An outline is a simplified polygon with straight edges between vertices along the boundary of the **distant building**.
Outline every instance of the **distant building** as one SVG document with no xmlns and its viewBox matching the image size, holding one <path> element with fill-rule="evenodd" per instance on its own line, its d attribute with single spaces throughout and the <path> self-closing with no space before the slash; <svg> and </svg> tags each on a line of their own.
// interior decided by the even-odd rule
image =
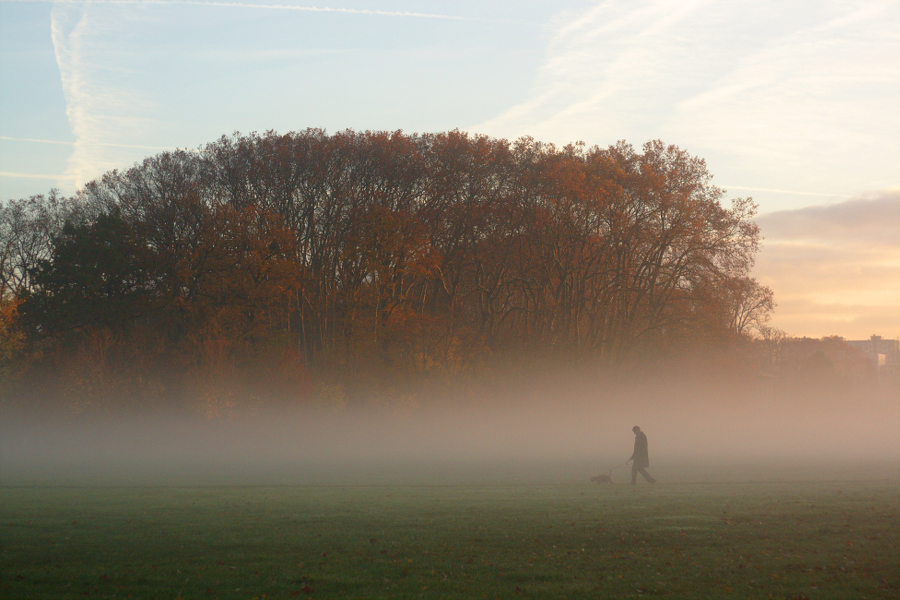
<svg viewBox="0 0 900 600">
<path fill-rule="evenodd" d="M 872 335 L 870 339 L 857 341 L 848 339 L 847 344 L 861 351 L 876 368 L 879 379 L 900 377 L 900 340 L 885 339 L 877 335 Z"/>
</svg>

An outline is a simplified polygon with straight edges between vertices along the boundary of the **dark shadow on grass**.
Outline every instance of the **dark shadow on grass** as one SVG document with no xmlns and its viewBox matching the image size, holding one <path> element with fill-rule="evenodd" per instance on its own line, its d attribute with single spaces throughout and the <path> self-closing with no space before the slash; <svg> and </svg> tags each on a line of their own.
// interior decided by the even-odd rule
<svg viewBox="0 0 900 600">
<path fill-rule="evenodd" d="M 561 582 L 565 579 L 562 575 L 549 573 L 523 572 L 517 572 L 513 573 L 506 573 L 501 575 L 501 579 L 517 584 L 542 583 L 556 583 Z"/>
</svg>

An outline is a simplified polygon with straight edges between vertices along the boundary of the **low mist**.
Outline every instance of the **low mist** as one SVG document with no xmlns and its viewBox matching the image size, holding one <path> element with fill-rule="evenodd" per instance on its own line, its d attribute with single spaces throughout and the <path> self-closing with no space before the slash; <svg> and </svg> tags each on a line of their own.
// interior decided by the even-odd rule
<svg viewBox="0 0 900 600">
<path fill-rule="evenodd" d="M 162 412 L 112 416 L 74 416 L 5 410 L 0 428 L 0 478 L 3 484 L 275 484 L 279 485 L 417 483 L 437 484 L 586 482 L 590 476 L 613 469 L 628 459 L 633 448 L 632 426 L 639 425 L 648 436 L 652 473 L 662 481 L 699 481 L 709 477 L 709 467 L 719 468 L 715 477 L 733 480 L 757 476 L 773 465 L 786 470 L 816 463 L 818 476 L 857 465 L 877 465 L 875 476 L 896 476 L 900 470 L 900 402 L 896 391 L 844 396 L 731 391 L 727 387 L 701 383 L 620 385 L 601 384 L 595 379 L 568 374 L 531 379 L 489 398 L 470 398 L 450 406 L 447 402 L 409 401 L 362 407 L 333 406 L 273 407 L 221 414 L 215 418 Z M 613 480 L 627 483 L 629 468 L 621 467 Z"/>
</svg>

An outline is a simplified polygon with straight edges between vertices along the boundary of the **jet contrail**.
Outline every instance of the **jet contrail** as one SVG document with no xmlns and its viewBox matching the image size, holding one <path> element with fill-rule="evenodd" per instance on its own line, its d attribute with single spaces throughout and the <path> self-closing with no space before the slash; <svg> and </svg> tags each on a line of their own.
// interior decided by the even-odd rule
<svg viewBox="0 0 900 600">
<path fill-rule="evenodd" d="M 0 136 L 0 140 L 20 142 L 39 143 L 46 144 L 63 145 L 67 145 L 72 146 L 76 142 L 65 141 L 49 140 L 29 138 L 21 138 L 5 136 Z"/>
<path fill-rule="evenodd" d="M 738 186 L 720 185 L 721 188 L 729 190 L 738 190 L 786 194 L 822 197 L 832 197 L 849 198 L 850 196 L 843 194 L 796 191 L 775 189 Z"/>
<path fill-rule="evenodd" d="M 413 12 L 344 8 L 337 8 L 310 6 L 297 6 L 285 4 L 259 4 L 247 2 L 225 2 L 190 0 L 89 0 L 95 4 L 146 4 L 169 5 L 184 5 L 235 8 L 253 8 L 275 10 L 288 10 L 310 12 L 324 12 L 365 15 L 456 20 L 466 20 L 460 16 Z M 75 4 L 82 3 L 82 0 L 54 0 L 56 4 L 64 3 Z M 29 0 L 36 2 L 43 2 L 49 0 Z"/>
<path fill-rule="evenodd" d="M 74 141 L 67 141 L 49 140 L 29 138 L 21 138 L 5 136 L 0 136 L 0 140 L 19 142 L 37 143 L 57 145 L 64 145 L 73 146 L 77 143 Z M 156 150 L 172 150 L 177 149 L 174 147 L 167 147 L 112 143 L 102 142 L 84 142 L 92 145 L 125 148 Z"/>
<path fill-rule="evenodd" d="M 49 179 L 56 180 L 63 179 L 64 175 L 36 174 L 20 173 L 4 171 L 0 171 L 0 177 L 30 179 Z"/>
</svg>

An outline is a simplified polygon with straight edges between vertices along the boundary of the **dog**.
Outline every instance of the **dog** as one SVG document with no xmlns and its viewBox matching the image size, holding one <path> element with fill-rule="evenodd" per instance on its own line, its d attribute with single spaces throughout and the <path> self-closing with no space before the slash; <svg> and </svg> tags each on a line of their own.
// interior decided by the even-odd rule
<svg viewBox="0 0 900 600">
<path fill-rule="evenodd" d="M 591 478 L 592 482 L 605 484 L 608 483 L 612 483 L 611 475 L 607 474 L 601 474 Z"/>
</svg>

